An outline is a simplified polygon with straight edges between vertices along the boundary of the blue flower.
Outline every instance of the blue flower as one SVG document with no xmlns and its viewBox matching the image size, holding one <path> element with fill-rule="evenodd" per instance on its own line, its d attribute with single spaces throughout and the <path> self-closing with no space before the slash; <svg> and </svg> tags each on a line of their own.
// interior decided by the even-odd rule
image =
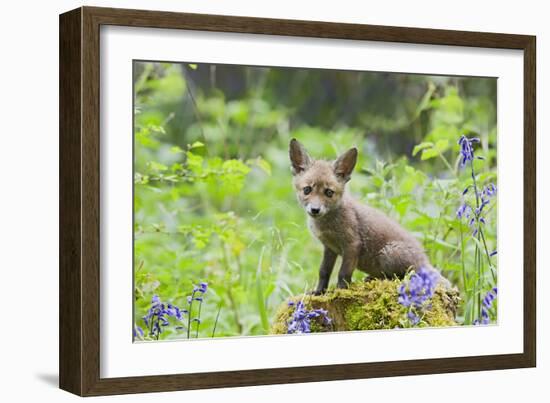
<svg viewBox="0 0 550 403">
<path fill-rule="evenodd" d="M 460 164 L 461 167 L 465 166 L 468 161 L 472 161 L 475 158 L 473 144 L 480 142 L 479 138 L 468 138 L 464 135 L 462 135 L 457 143 L 460 145 L 460 153 L 461 157 Z"/>
<path fill-rule="evenodd" d="M 311 319 L 317 318 L 321 318 L 324 325 L 330 325 L 332 321 L 328 315 L 328 311 L 320 308 L 309 311 L 306 309 L 302 300 L 296 303 L 290 301 L 287 306 L 295 308 L 289 323 L 288 321 L 287 333 L 291 334 L 310 333 L 311 331 Z"/>
<path fill-rule="evenodd" d="M 407 318 L 412 326 L 417 325 L 421 319 L 417 314 L 418 310 L 422 312 L 431 309 L 431 305 L 429 302 L 433 295 L 436 287 L 440 279 L 440 274 L 435 270 L 430 268 L 422 267 L 411 275 L 409 279 L 401 284 L 398 289 L 398 303 L 408 308 Z"/>
<path fill-rule="evenodd" d="M 421 308 L 427 300 L 431 298 L 440 279 L 440 275 L 435 270 L 423 267 L 422 267 L 411 275 L 408 281 L 401 284 L 398 291 L 398 302 L 402 305 L 407 307 L 410 306 Z"/>
<path fill-rule="evenodd" d="M 149 330 L 149 335 L 158 339 L 159 335 L 163 332 L 162 328 L 171 325 L 167 317 L 174 317 L 178 320 L 183 321 L 183 315 L 188 312 L 179 308 L 171 303 L 164 304 L 158 295 L 154 295 L 151 301 L 151 305 L 146 315 L 142 318 L 146 326 Z"/>
<path fill-rule="evenodd" d="M 489 312 L 492 307 L 494 301 L 497 297 L 498 291 L 497 287 L 494 287 L 485 295 L 482 301 L 483 305 L 481 309 L 481 318 L 474 320 L 473 325 L 486 325 L 490 323 L 490 317 Z"/>
<path fill-rule="evenodd" d="M 482 191 L 482 194 L 490 198 L 491 197 L 492 197 L 497 194 L 497 189 L 495 185 L 492 183 L 491 183 L 485 187 Z"/>
<path fill-rule="evenodd" d="M 405 284 L 403 284 L 399 287 L 398 294 L 398 302 L 402 305 L 408 308 L 411 304 L 411 300 L 409 297 L 408 293 L 406 292 L 406 288 Z"/>
<path fill-rule="evenodd" d="M 460 205 L 456 212 L 457 218 L 460 219 L 463 217 L 469 218 L 472 210 L 471 211 L 471 207 L 466 203 L 464 203 Z"/>
<path fill-rule="evenodd" d="M 143 338 L 144 334 L 144 333 L 143 329 L 139 326 L 138 325 L 134 325 L 133 333 L 133 337 L 136 338 Z"/>
<path fill-rule="evenodd" d="M 201 310 L 205 295 L 208 289 L 208 283 L 204 282 L 200 282 L 198 285 L 194 285 L 191 295 L 187 297 L 187 302 L 189 310 L 188 315 L 187 338 L 190 338 L 191 332 L 191 323 L 196 323 L 195 333 L 195 337 L 198 338 L 201 321 Z M 198 302 L 198 310 L 194 313 L 198 316 L 192 317 L 193 308 L 193 304 L 194 300 Z"/>
<path fill-rule="evenodd" d="M 407 315 L 408 318 L 411 324 L 411 325 L 415 326 L 416 325 L 420 322 L 420 317 L 413 312 L 411 311 L 409 311 Z"/>
<path fill-rule="evenodd" d="M 198 293 L 196 292 L 202 293 L 206 293 L 208 288 L 208 284 L 206 282 L 202 282 L 198 285 L 194 286 L 193 291 L 193 293 Z"/>
</svg>

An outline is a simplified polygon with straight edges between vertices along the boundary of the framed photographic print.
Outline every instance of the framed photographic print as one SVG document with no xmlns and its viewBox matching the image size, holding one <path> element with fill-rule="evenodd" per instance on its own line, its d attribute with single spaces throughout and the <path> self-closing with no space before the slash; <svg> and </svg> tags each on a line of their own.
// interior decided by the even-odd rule
<svg viewBox="0 0 550 403">
<path fill-rule="evenodd" d="M 529 367 L 535 366 L 535 237 L 535 40 L 533 36 L 83 7 L 60 15 L 60 388 L 84 396 Z"/>
</svg>

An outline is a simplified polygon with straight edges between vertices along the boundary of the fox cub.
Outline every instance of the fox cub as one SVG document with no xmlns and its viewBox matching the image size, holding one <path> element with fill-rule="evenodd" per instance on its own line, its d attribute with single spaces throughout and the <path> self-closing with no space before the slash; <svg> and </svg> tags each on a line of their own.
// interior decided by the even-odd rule
<svg viewBox="0 0 550 403">
<path fill-rule="evenodd" d="M 346 288 L 351 283 L 352 273 L 356 268 L 375 278 L 402 276 L 410 269 L 414 270 L 422 268 L 433 269 L 419 242 L 396 222 L 381 212 L 357 201 L 346 192 L 345 185 L 350 179 L 357 160 L 358 151 L 355 147 L 347 151 L 333 161 L 315 160 L 310 157 L 305 149 L 295 138 L 290 141 L 289 153 L 293 176 L 293 183 L 299 201 L 308 214 L 308 225 L 313 235 L 321 241 L 324 247 L 324 253 L 319 272 L 319 283 L 313 294 L 319 295 L 326 291 L 337 256 L 341 256 L 342 260 L 337 283 L 337 288 Z"/>
</svg>

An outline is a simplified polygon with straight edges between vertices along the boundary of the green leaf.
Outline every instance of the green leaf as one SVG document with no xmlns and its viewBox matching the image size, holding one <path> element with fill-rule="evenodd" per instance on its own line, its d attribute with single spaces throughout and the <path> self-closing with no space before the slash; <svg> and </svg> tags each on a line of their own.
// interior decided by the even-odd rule
<svg viewBox="0 0 550 403">
<path fill-rule="evenodd" d="M 169 168 L 167 166 L 161 163 L 153 161 L 149 161 L 147 164 L 150 169 L 154 171 L 159 172 L 165 171 Z"/>
<path fill-rule="evenodd" d="M 184 152 L 184 150 L 180 148 L 182 147 L 176 146 L 172 146 L 170 149 L 171 152 L 174 153 L 180 153 Z"/>
<path fill-rule="evenodd" d="M 419 115 L 425 110 L 429 109 L 430 107 L 430 101 L 433 94 L 435 92 L 436 86 L 430 81 L 428 84 L 428 88 L 426 92 L 423 96 L 416 110 L 414 115 L 414 119 L 418 118 Z"/>
<path fill-rule="evenodd" d="M 429 148 L 431 149 L 427 149 L 423 150 L 421 157 L 421 160 L 426 160 L 437 157 L 439 155 L 439 151 L 438 150 L 434 148 Z"/>
<path fill-rule="evenodd" d="M 435 147 L 439 152 L 440 154 L 444 152 L 448 149 L 449 144 L 449 140 L 447 139 L 441 139 L 436 142 Z"/>
<path fill-rule="evenodd" d="M 188 64 L 188 67 L 193 70 L 197 70 L 198 67 L 197 64 Z"/>
<path fill-rule="evenodd" d="M 190 145 L 189 144 L 189 149 L 193 149 L 198 148 L 205 147 L 205 144 L 199 141 L 195 141 L 195 142 Z"/>
<path fill-rule="evenodd" d="M 430 148 L 431 148 L 435 145 L 431 142 L 422 142 L 414 147 L 412 154 L 412 156 L 416 156 L 417 153 L 423 150 Z"/>
<path fill-rule="evenodd" d="M 263 171 L 268 175 L 271 176 L 272 171 L 271 164 L 267 161 L 260 157 L 257 158 L 252 160 L 248 160 L 247 163 L 249 165 L 254 165 L 261 169 Z"/>
</svg>

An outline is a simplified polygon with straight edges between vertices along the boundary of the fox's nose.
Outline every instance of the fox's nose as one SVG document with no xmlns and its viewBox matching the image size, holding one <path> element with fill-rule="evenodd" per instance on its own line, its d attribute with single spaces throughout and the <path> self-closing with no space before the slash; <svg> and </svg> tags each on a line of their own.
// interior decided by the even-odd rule
<svg viewBox="0 0 550 403">
<path fill-rule="evenodd" d="M 320 213 L 320 208 L 311 208 L 310 211 L 312 215 L 316 215 Z"/>
</svg>

